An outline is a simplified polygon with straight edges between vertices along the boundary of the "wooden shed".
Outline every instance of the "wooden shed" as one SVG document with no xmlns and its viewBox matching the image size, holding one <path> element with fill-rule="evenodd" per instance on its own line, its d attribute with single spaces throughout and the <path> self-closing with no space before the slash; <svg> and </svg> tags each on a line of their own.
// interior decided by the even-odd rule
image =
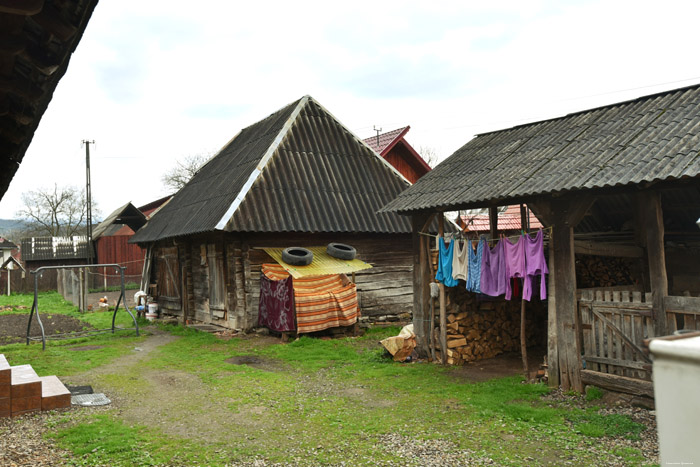
<svg viewBox="0 0 700 467">
<path fill-rule="evenodd" d="M 429 267 L 424 246 L 429 238 L 418 234 L 431 216 L 453 210 L 489 208 L 492 215 L 492 237 L 498 232 L 496 207 L 526 202 L 546 227 L 550 228 L 547 339 L 550 383 L 581 392 L 585 384 L 594 384 L 638 394 L 651 395 L 651 364 L 642 347 L 644 338 L 668 334 L 678 329 L 700 329 L 700 230 L 695 222 L 700 216 L 700 84 L 477 136 L 382 209 L 412 217 L 414 237 L 414 324 L 422 350 L 426 352 Z M 605 287 L 581 288 L 576 272 L 576 263 L 592 256 L 621 259 L 631 264 L 624 278 Z"/>
<path fill-rule="evenodd" d="M 408 142 L 405 137 L 410 129 L 410 125 L 395 130 L 384 133 L 380 133 L 372 137 L 362 140 L 370 147 L 393 166 L 408 180 L 413 184 L 421 177 L 431 170 L 431 168 L 419 153 Z"/>
<path fill-rule="evenodd" d="M 360 259 L 372 264 L 373 268 L 356 273 L 362 320 L 383 321 L 409 321 L 413 303 L 411 235 L 410 221 L 403 216 L 388 213 L 378 214 L 378 210 L 411 184 L 310 96 L 305 96 L 241 131 L 214 157 L 130 240 L 148 248 L 153 264 L 148 279 L 157 286 L 155 292 L 161 310 L 184 320 L 194 320 L 239 329 L 251 328 L 257 325 L 261 264 L 273 262 L 262 247 L 324 246 L 332 241 L 354 245 Z"/>
</svg>

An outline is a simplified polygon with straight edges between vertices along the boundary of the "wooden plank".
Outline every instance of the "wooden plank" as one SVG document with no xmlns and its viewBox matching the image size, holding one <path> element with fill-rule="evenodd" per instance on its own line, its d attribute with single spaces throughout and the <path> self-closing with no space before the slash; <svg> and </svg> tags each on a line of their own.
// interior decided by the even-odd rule
<svg viewBox="0 0 700 467">
<path fill-rule="evenodd" d="M 581 254 L 614 257 L 639 258 L 643 257 L 643 249 L 637 246 L 632 246 L 598 242 L 577 240 L 574 244 L 575 254 Z"/>
<path fill-rule="evenodd" d="M 592 308 L 591 311 L 594 320 L 596 333 L 597 334 L 598 354 L 596 354 L 600 357 L 604 357 L 608 355 L 606 351 L 605 334 L 605 325 L 596 315 L 592 313 Z M 601 371 L 607 373 L 608 369 L 607 365 L 601 365 Z"/>
<path fill-rule="evenodd" d="M 654 397 L 653 385 L 651 381 L 646 381 L 638 379 L 601 373 L 588 370 L 583 370 L 581 373 L 581 378 L 584 384 L 597 386 L 602 388 L 624 393 L 642 396 Z"/>
<path fill-rule="evenodd" d="M 610 365 L 651 372 L 652 370 L 652 365 L 648 363 L 630 360 L 612 358 L 600 357 L 589 355 L 584 354 L 584 358 L 587 362 L 600 363 L 604 363 Z M 593 368 L 589 368 L 594 372 Z"/>
<path fill-rule="evenodd" d="M 669 296 L 665 296 L 664 299 L 664 308 L 666 312 L 672 311 L 675 312 L 681 312 L 684 314 L 689 314 L 700 315 L 700 297 Z"/>
<path fill-rule="evenodd" d="M 622 317 L 622 327 L 623 331 L 632 341 L 641 345 L 641 341 L 636 340 L 634 334 L 634 328 L 632 324 L 632 316 L 629 314 L 624 314 Z M 633 360 L 634 358 L 632 351 L 627 349 L 627 348 L 623 346 L 621 358 L 624 360 Z M 632 372 L 625 372 L 625 376 L 633 377 L 636 375 Z"/>
<path fill-rule="evenodd" d="M 590 305 L 585 305 L 582 303 L 580 307 L 581 321 L 581 325 L 583 329 L 584 340 L 583 341 L 584 348 L 582 349 L 585 355 L 597 355 L 597 350 L 595 344 L 595 333 L 591 321 Z M 599 371 L 599 365 L 594 362 L 590 369 L 595 371 Z"/>
<path fill-rule="evenodd" d="M 623 341 L 620 336 L 614 336 L 615 344 L 615 359 L 620 360 L 624 360 L 623 353 Z M 624 331 L 622 328 L 622 315 L 618 313 L 611 315 L 614 317 L 614 321 L 613 321 L 621 332 L 621 335 L 625 335 Z M 621 368 L 618 367 L 616 373 L 622 375 L 624 374 Z"/>
<path fill-rule="evenodd" d="M 548 385 L 552 387 L 556 387 L 560 386 L 558 349 L 557 322 L 557 312 L 555 291 L 556 289 L 556 272 L 553 259 L 554 253 L 554 247 L 553 242 L 549 242 L 549 262 L 548 266 L 549 272 L 548 294 L 547 345 Z M 549 210 L 549 203 L 542 202 L 541 208 Z"/>
</svg>

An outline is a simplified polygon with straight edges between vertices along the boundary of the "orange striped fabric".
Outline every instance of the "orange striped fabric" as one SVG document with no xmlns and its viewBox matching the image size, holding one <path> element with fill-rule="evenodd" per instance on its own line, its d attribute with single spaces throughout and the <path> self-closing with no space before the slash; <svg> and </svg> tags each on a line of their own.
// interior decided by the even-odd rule
<svg viewBox="0 0 700 467">
<path fill-rule="evenodd" d="M 330 328 L 355 324 L 359 315 L 356 285 L 348 281 L 345 285 L 342 275 L 328 275 L 293 279 L 293 284 L 298 333 L 306 333 L 318 331 Z M 262 273 L 271 280 L 282 280 L 289 276 L 282 266 L 276 264 L 262 264 Z"/>
</svg>

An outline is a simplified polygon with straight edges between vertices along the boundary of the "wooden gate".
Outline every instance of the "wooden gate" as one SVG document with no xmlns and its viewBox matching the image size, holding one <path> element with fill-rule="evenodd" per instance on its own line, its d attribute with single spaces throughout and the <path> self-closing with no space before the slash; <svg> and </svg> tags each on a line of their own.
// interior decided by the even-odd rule
<svg viewBox="0 0 700 467">
<path fill-rule="evenodd" d="M 643 340 L 654 336 L 654 325 L 652 313 L 652 298 L 650 293 L 643 294 L 639 291 L 625 290 L 604 291 L 600 290 L 583 290 L 579 301 L 578 330 L 577 335 L 582 355 L 582 380 L 586 383 L 635 394 L 652 395 L 651 376 L 652 365 L 649 357 L 643 350 Z"/>
</svg>

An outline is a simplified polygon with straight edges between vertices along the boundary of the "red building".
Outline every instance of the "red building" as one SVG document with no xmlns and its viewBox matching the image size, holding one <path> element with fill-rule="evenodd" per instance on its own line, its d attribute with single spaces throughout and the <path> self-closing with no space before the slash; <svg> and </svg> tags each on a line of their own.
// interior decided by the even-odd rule
<svg viewBox="0 0 700 467">
<path fill-rule="evenodd" d="M 367 145 L 386 160 L 404 176 L 408 180 L 413 184 L 421 177 L 431 170 L 431 168 L 412 146 L 405 140 L 405 136 L 410 129 L 409 125 L 392 131 L 368 138 L 363 140 Z"/>
</svg>

